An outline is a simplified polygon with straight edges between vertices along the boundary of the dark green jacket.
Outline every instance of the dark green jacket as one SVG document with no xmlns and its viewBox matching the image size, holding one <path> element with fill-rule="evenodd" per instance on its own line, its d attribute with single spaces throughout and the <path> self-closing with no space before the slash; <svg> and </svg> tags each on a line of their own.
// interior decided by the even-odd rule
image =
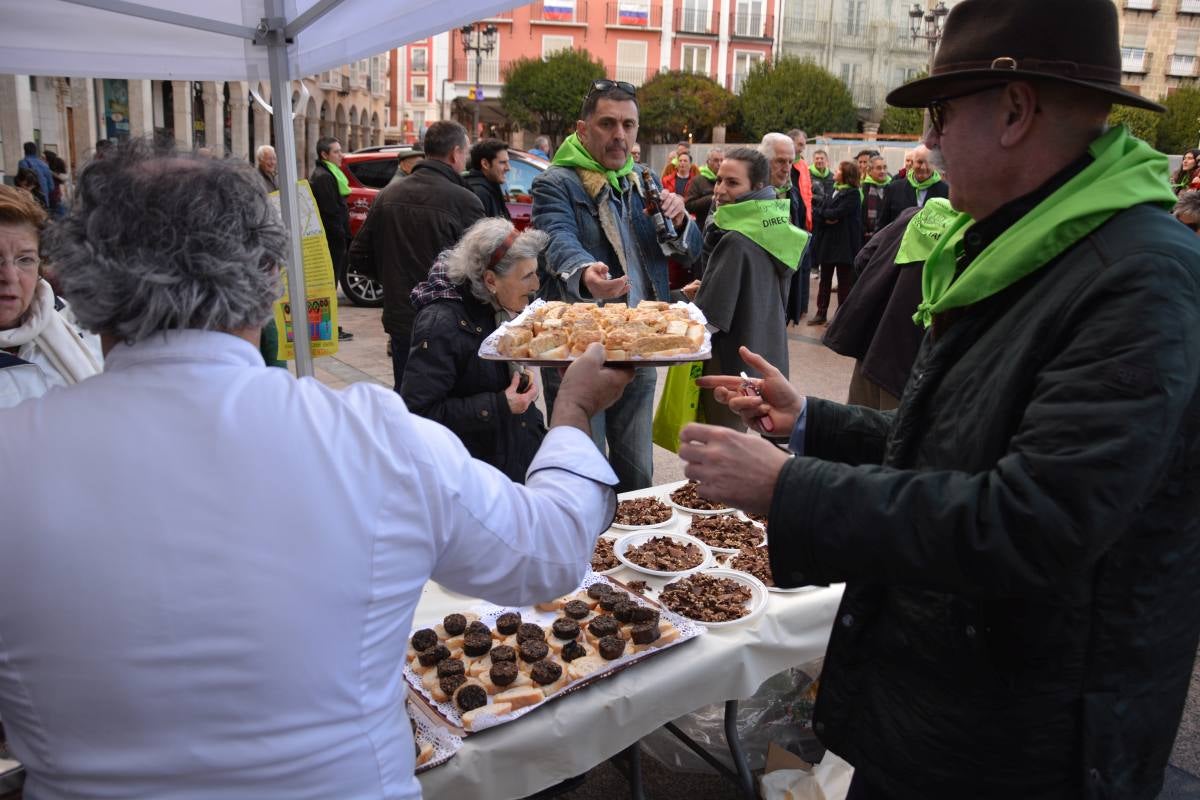
<svg viewBox="0 0 1200 800">
<path fill-rule="evenodd" d="M 773 493 L 771 555 L 775 579 L 783 586 L 848 581 L 825 661 L 815 726 L 822 741 L 897 798 L 1154 798 L 1159 791 L 1192 671 L 1200 628 L 1200 257 L 1194 235 L 1159 209 L 1141 205 L 1122 212 L 1053 262 L 1009 289 L 958 314 L 951 325 L 925 337 L 897 412 L 880 412 L 809 399 L 804 453 L 787 464 Z"/>
</svg>

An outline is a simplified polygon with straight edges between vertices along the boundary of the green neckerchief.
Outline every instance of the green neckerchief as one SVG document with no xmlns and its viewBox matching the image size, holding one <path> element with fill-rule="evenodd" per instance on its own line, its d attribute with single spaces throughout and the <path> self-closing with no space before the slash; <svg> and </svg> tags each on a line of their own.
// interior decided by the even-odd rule
<svg viewBox="0 0 1200 800">
<path fill-rule="evenodd" d="M 942 177 L 939 172 L 935 170 L 931 173 L 930 177 L 923 181 L 918 182 L 915 178 L 914 172 L 910 169 L 906 174 L 906 180 L 918 193 L 929 188 L 934 184 L 942 180 Z"/>
<path fill-rule="evenodd" d="M 777 199 L 790 199 L 791 184 L 790 182 L 781 187 L 777 186 L 771 187 L 775 190 Z"/>
<path fill-rule="evenodd" d="M 716 181 L 717 177 L 716 173 L 711 170 L 706 164 L 699 169 L 699 174 L 710 181 Z"/>
<path fill-rule="evenodd" d="M 889 185 L 892 180 L 890 176 L 885 176 L 885 180 L 881 182 L 874 180 L 869 174 L 862 179 L 859 189 L 860 201 L 865 202 L 866 185 L 868 184 L 883 187 Z"/>
<path fill-rule="evenodd" d="M 974 221 L 965 214 L 958 215 L 929 255 L 923 269 L 923 300 L 913 318 L 917 324 L 929 327 L 935 314 L 974 304 L 1001 291 L 1045 265 L 1105 223 L 1118 212 L 1142 203 L 1156 203 L 1169 210 L 1176 200 L 1164 178 L 1167 158 L 1130 134 L 1123 124 L 1108 131 L 1088 148 L 1094 162 L 1013 224 L 979 254 L 956 280 L 956 261 L 963 251 L 963 238 Z"/>
<path fill-rule="evenodd" d="M 899 250 L 894 260 L 894 264 L 906 264 L 924 262 L 953 223 L 957 220 L 958 214 L 952 208 L 949 201 L 943 198 L 931 198 L 910 220 L 903 235 Z"/>
<path fill-rule="evenodd" d="M 616 170 L 611 170 L 603 166 L 590 154 L 579 140 L 577 134 L 571 133 L 553 156 L 552 165 L 559 166 L 577 168 L 600 173 L 604 175 L 615 192 L 620 192 L 620 178 L 627 176 L 634 170 L 634 163 L 632 157 L 628 155 L 624 165 Z"/>
<path fill-rule="evenodd" d="M 322 162 L 334 177 L 337 183 L 339 195 L 344 197 L 350 195 L 350 189 L 348 180 L 342 170 L 335 164 L 326 160 L 322 160 Z"/>
<path fill-rule="evenodd" d="M 748 200 L 719 206 L 713 218 L 714 225 L 724 230 L 742 233 L 792 270 L 797 269 L 810 235 L 790 223 L 790 200 L 771 200 Z"/>
<path fill-rule="evenodd" d="M 819 179 L 823 180 L 829 177 L 830 173 L 829 168 L 819 169 L 814 166 L 810 166 L 809 169 L 811 175 Z"/>
<path fill-rule="evenodd" d="M 849 184 L 841 183 L 837 183 L 835 182 L 834 186 L 835 190 L 843 190 L 853 188 Z"/>
</svg>

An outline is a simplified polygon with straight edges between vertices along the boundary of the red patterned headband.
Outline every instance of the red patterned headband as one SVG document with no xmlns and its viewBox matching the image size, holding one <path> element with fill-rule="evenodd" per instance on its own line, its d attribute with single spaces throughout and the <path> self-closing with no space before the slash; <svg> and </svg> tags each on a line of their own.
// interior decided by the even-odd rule
<svg viewBox="0 0 1200 800">
<path fill-rule="evenodd" d="M 505 239 L 493 252 L 489 260 L 488 269 L 494 269 L 498 264 L 505 257 L 518 236 L 519 232 L 514 228 Z"/>
</svg>

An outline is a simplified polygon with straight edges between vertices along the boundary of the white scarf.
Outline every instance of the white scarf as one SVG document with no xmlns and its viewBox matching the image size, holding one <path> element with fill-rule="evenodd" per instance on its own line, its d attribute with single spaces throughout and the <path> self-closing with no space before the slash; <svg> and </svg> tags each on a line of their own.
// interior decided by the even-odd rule
<svg viewBox="0 0 1200 800">
<path fill-rule="evenodd" d="M 55 308 L 55 297 L 52 287 L 44 280 L 39 280 L 33 300 L 20 326 L 0 332 L 0 348 L 16 348 L 32 343 L 44 354 L 49 362 L 67 384 L 76 383 L 101 372 L 102 368 L 95 356 L 88 348 L 80 335 Z"/>
</svg>

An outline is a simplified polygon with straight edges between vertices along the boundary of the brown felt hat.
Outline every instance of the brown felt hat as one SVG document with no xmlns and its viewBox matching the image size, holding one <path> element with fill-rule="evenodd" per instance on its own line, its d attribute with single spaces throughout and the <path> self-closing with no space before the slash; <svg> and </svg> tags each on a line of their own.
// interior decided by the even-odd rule
<svg viewBox="0 0 1200 800">
<path fill-rule="evenodd" d="M 1164 107 L 1121 87 L 1121 63 L 1118 12 L 1113 0 L 964 0 L 950 11 L 930 76 L 901 86 L 889 93 L 886 102 L 895 107 L 925 107 L 930 101 L 959 95 L 980 84 L 1032 79 L 1050 79 L 1094 90 L 1116 103 L 1162 112 Z"/>
</svg>

